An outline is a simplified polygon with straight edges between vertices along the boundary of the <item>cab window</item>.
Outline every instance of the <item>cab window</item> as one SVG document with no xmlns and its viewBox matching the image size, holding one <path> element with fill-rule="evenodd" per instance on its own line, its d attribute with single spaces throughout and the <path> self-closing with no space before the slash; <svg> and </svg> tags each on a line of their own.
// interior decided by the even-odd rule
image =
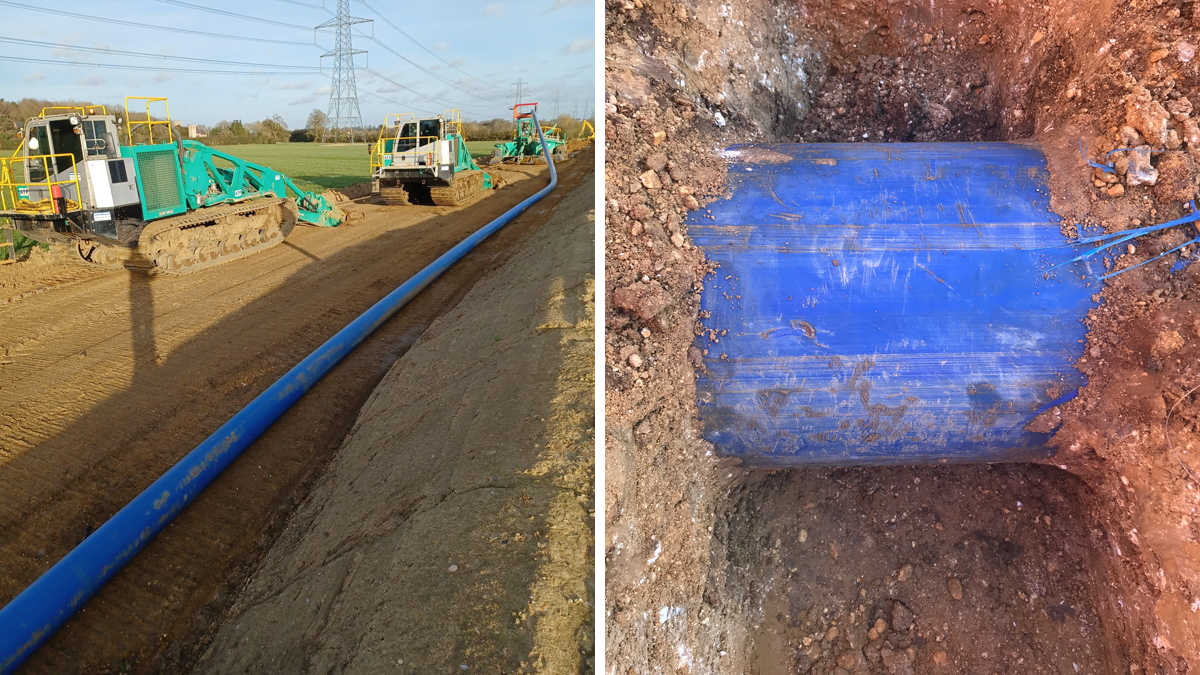
<svg viewBox="0 0 1200 675">
<path fill-rule="evenodd" d="M 440 138 L 440 120 L 436 119 L 420 120 L 420 128 L 421 144 L 426 144 Z"/>
<path fill-rule="evenodd" d="M 27 138 L 31 140 L 36 139 L 38 143 L 38 150 L 30 150 L 26 141 L 26 157 L 44 155 L 52 154 L 47 128 L 43 125 L 29 127 Z M 46 177 L 42 160 L 26 161 L 26 167 L 27 179 L 31 181 L 43 181 Z"/>
<path fill-rule="evenodd" d="M 83 120 L 82 124 L 84 135 L 84 142 L 86 154 L 90 157 L 101 156 L 115 156 L 115 151 L 112 134 L 108 132 L 106 122 L 102 120 Z"/>
<path fill-rule="evenodd" d="M 83 149 L 80 135 L 76 134 L 74 128 L 68 120 L 54 120 L 49 123 L 49 128 L 54 154 L 59 155 L 70 154 L 74 159 L 75 165 L 83 162 Z M 56 157 L 53 161 L 56 174 L 70 170 L 72 165 L 70 157 Z"/>
<path fill-rule="evenodd" d="M 417 141 L 415 137 L 417 134 L 417 124 L 410 122 L 403 125 L 400 131 L 396 147 L 396 151 L 405 151 L 416 147 Z"/>
</svg>

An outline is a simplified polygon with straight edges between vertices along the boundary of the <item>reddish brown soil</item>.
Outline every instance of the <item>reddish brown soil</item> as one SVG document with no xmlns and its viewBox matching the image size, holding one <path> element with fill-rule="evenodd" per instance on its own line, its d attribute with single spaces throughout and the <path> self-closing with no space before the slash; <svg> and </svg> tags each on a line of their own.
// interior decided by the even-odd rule
<svg viewBox="0 0 1200 675">
<path fill-rule="evenodd" d="M 721 196 L 724 168 L 719 149 L 743 141 L 1016 141 L 1036 143 L 1048 155 L 1053 206 L 1069 234 L 1080 221 L 1114 230 L 1180 216 L 1182 196 L 1195 193 L 1196 166 L 1186 146 L 1153 156 L 1161 181 L 1110 196 L 1079 157 L 1079 138 L 1089 142 L 1092 159 L 1118 146 L 1129 111 L 1123 98 L 1178 108 L 1185 94 L 1200 107 L 1200 59 L 1184 60 L 1200 25 L 1197 3 L 869 3 L 610 0 L 607 4 L 606 461 L 608 663 L 614 672 L 937 672 L 1186 672 L 1200 661 L 1200 526 L 1193 522 L 1198 495 L 1197 397 L 1200 328 L 1193 293 L 1199 269 L 1167 275 L 1168 263 L 1153 263 L 1107 283 L 1088 321 L 1091 332 L 1080 367 L 1090 378 L 1079 398 L 1036 421 L 1046 429 L 1060 423 L 1053 466 L 748 471 L 713 458 L 694 423 L 693 338 L 706 263 L 687 238 L 685 212 Z M 1131 265 L 1184 240 L 1178 232 L 1142 242 L 1116 264 Z M 878 635 L 866 635 L 877 617 L 887 624 Z M 1183 139 L 1186 125 L 1176 119 L 1169 126 Z"/>
<path fill-rule="evenodd" d="M 0 286 L 0 500 L 0 603 L 6 602 L 262 390 L 357 315 L 460 240 L 545 185 L 546 167 L 512 167 L 505 188 L 466 208 L 344 206 L 363 215 L 336 229 L 298 227 L 284 244 L 254 256 L 181 277 L 155 277 L 53 263 L 37 267 L 6 266 Z M 301 400 L 26 663 L 28 672 L 179 672 L 201 653 L 214 623 L 342 440 L 378 381 L 436 318 L 449 309 L 488 272 L 508 259 L 525 236 L 545 223 L 562 197 L 593 178 L 586 159 L 561 167 L 561 188 L 474 250 L 403 309 Z"/>
</svg>

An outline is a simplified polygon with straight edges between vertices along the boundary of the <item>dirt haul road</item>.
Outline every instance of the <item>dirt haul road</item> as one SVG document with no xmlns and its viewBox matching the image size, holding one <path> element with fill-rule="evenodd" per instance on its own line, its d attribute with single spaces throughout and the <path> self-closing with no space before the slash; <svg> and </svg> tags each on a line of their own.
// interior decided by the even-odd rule
<svg viewBox="0 0 1200 675">
<path fill-rule="evenodd" d="M 366 216 L 335 229 L 298 227 L 283 245 L 248 258 L 180 278 L 155 278 L 46 263 L 34 279 L 18 270 L 0 288 L 17 301 L 0 300 L 0 501 L 0 604 L 9 600 L 228 418 L 342 326 L 446 250 L 545 184 L 546 167 L 505 168 L 506 187 L 466 208 L 351 206 Z M 588 150 L 560 167 L 560 188 L 476 249 L 420 295 L 302 399 L 28 662 L 30 672 L 158 671 L 192 661 L 204 644 L 196 639 L 226 606 L 230 589 L 238 587 L 343 438 L 374 386 L 435 318 L 458 301 L 484 273 L 508 260 L 516 243 L 547 220 L 556 202 L 588 176 L 593 154 Z"/>
</svg>

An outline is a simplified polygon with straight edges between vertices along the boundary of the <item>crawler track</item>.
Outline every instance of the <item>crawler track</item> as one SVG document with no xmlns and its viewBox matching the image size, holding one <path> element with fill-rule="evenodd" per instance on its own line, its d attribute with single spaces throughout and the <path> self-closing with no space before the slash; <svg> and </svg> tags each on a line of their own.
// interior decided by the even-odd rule
<svg viewBox="0 0 1200 675">
<path fill-rule="evenodd" d="M 149 223 L 140 235 L 136 248 L 96 241 L 79 241 L 78 246 L 81 257 L 88 262 L 111 268 L 139 269 L 151 273 L 174 275 L 190 273 L 257 253 L 282 243 L 297 223 L 298 213 L 295 203 L 287 199 L 265 198 L 232 205 L 211 207 Z"/>
<path fill-rule="evenodd" d="M 443 187 L 434 187 L 430 189 L 430 195 L 434 204 L 438 206 L 460 206 L 477 200 L 484 196 L 484 171 L 463 171 L 455 174 L 450 185 Z"/>
</svg>

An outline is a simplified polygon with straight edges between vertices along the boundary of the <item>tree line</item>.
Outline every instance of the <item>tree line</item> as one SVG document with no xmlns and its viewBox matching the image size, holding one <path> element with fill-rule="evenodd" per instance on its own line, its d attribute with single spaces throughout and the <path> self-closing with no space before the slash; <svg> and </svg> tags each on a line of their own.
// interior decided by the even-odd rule
<svg viewBox="0 0 1200 675">
<path fill-rule="evenodd" d="M 315 108 L 308 117 L 304 128 L 291 130 L 279 114 L 260 121 L 223 120 L 212 126 L 197 125 L 197 130 L 205 135 L 198 139 L 208 145 L 271 144 L 287 142 L 318 142 L 330 132 L 329 119 L 323 111 Z M 78 106 L 89 107 L 95 104 L 73 101 L 51 101 L 42 99 L 26 98 L 18 101 L 0 100 L 0 150 L 11 151 L 19 146 L 21 141 L 19 135 L 27 120 L 38 115 L 42 109 L 51 106 Z M 514 126 L 512 119 L 496 118 L 488 121 L 465 121 L 462 129 L 467 140 L 488 141 L 503 141 L 512 138 Z M 541 120 L 544 125 L 556 124 L 566 138 L 577 138 L 585 121 L 594 124 L 594 120 L 579 120 L 563 114 L 555 120 Z M 355 130 L 355 136 L 372 143 L 378 138 L 381 124 Z M 149 141 L 149 133 L 144 124 L 133 129 L 134 144 Z M 108 113 L 120 117 L 124 115 L 124 104 L 106 105 Z M 188 138 L 188 129 L 175 122 L 174 131 L 177 138 Z M 125 131 L 121 129 L 121 143 L 127 143 Z M 155 140 L 158 141 L 162 128 L 155 128 Z"/>
</svg>

